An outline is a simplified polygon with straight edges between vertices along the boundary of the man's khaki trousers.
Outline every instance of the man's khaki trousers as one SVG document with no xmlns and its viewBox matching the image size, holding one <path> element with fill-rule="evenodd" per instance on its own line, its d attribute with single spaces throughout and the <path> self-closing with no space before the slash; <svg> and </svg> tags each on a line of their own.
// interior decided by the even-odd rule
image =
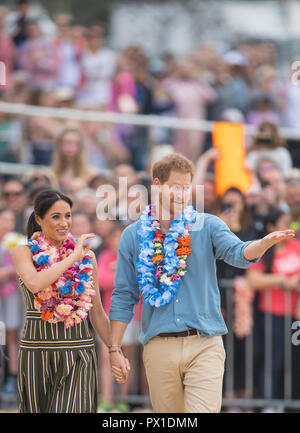
<svg viewBox="0 0 300 433">
<path fill-rule="evenodd" d="M 225 353 L 222 336 L 207 338 L 199 334 L 185 337 L 154 337 L 144 346 L 143 357 L 150 392 L 150 396 L 154 412 L 163 413 L 187 413 L 220 412 L 222 399 L 222 386 L 224 370 Z"/>
</svg>

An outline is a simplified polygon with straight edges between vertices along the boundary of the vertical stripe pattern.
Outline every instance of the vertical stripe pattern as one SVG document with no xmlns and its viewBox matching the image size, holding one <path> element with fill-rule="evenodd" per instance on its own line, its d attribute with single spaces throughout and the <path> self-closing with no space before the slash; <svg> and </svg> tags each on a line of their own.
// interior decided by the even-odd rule
<svg viewBox="0 0 300 433">
<path fill-rule="evenodd" d="M 24 413 L 92 413 L 97 411 L 97 360 L 94 341 L 90 334 L 87 321 L 85 320 L 69 329 L 64 328 L 64 323 L 52 324 L 42 321 L 39 314 L 34 308 L 34 296 L 21 281 L 21 286 L 27 311 L 19 351 L 18 386 L 20 401 L 19 412 Z"/>
</svg>

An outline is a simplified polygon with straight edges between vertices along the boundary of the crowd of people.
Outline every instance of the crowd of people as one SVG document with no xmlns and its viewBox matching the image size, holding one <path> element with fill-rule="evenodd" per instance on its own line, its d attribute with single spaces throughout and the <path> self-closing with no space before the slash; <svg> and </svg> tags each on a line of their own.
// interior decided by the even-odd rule
<svg viewBox="0 0 300 433">
<path fill-rule="evenodd" d="M 231 188 L 220 197 L 216 193 L 214 162 L 220 157 L 211 143 L 211 136 L 202 132 L 154 127 L 148 130 L 141 126 L 123 125 L 32 116 L 22 118 L 0 112 L 0 160 L 7 162 L 24 162 L 39 166 L 20 176 L 1 174 L 0 233 L 0 319 L 5 322 L 7 332 L 6 347 L 8 356 L 5 379 L 1 392 L 2 402 L 13 401 L 16 397 L 17 352 L 19 332 L 22 326 L 22 301 L 10 254 L 14 246 L 25 241 L 25 229 L 35 196 L 44 189 L 58 188 L 74 200 L 72 234 L 96 233 L 92 248 L 98 260 L 100 293 L 105 311 L 109 312 L 119 240 L 122 232 L 132 221 L 126 210 L 134 200 L 132 187 L 141 185 L 149 189 L 151 184 L 150 168 L 155 159 L 167 152 L 180 152 L 195 162 L 196 170 L 192 186 L 204 185 L 204 211 L 218 215 L 238 237 L 244 240 L 258 239 L 269 232 L 290 227 L 296 230 L 296 239 L 272 249 L 266 257 L 246 271 L 219 262 L 217 270 L 219 281 L 242 279 L 246 291 L 250 287 L 253 325 L 247 335 L 235 334 L 235 371 L 233 396 L 245 396 L 245 337 L 253 332 L 255 347 L 255 396 L 265 398 L 264 379 L 265 367 L 263 322 L 266 312 L 272 315 L 272 388 L 270 397 L 283 399 L 284 347 L 284 318 L 288 315 L 293 320 L 300 320 L 300 169 L 294 166 L 293 158 L 278 129 L 282 126 L 297 128 L 300 99 L 295 98 L 290 78 L 281 79 L 276 68 L 276 49 L 272 44 L 260 42 L 241 43 L 223 55 L 213 46 L 203 44 L 181 60 L 168 53 L 161 59 L 152 61 L 138 45 L 116 51 L 106 46 L 104 26 L 98 24 L 87 27 L 73 23 L 72 16 L 64 12 L 50 18 L 46 13 L 41 13 L 30 1 L 20 0 L 14 11 L 0 7 L 0 60 L 6 64 L 6 85 L 0 86 L 1 100 L 50 107 L 63 107 L 131 114 L 150 114 L 217 121 L 224 120 L 255 125 L 257 134 L 247 142 L 246 166 L 252 172 L 253 186 L 246 195 L 237 188 Z M 118 395 L 125 397 L 132 393 L 148 396 L 147 382 L 140 356 L 141 350 L 138 340 L 141 317 L 140 303 L 125 336 L 124 354 L 140 366 L 138 375 L 115 390 L 107 355 L 102 342 L 98 340 L 101 410 L 112 410 Z M 104 197 L 116 218 L 100 218 L 98 190 L 102 185 L 108 185 L 117 193 Z M 297 347 L 293 345 L 292 398 L 300 398 L 298 386 L 299 365 Z M 228 307 L 225 288 L 221 288 L 222 311 L 226 320 Z M 120 178 L 127 178 L 126 189 L 120 188 Z M 287 293 L 291 294 L 290 307 L 284 302 Z M 140 201 L 137 213 L 147 204 Z M 127 411 L 129 407 L 123 404 L 118 409 Z"/>
</svg>

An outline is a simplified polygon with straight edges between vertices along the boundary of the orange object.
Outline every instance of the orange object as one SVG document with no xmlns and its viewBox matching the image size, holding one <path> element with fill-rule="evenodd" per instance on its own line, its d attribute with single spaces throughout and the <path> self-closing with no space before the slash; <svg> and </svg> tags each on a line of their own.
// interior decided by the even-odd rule
<svg viewBox="0 0 300 433">
<path fill-rule="evenodd" d="M 192 251 L 192 249 L 187 247 L 180 247 L 182 248 L 177 248 L 176 250 L 176 254 L 179 256 L 185 255 L 189 255 Z"/>
<path fill-rule="evenodd" d="M 164 256 L 162 255 L 156 255 L 152 257 L 152 261 L 155 262 L 156 262 L 160 261 L 164 259 Z"/>
<path fill-rule="evenodd" d="M 218 196 L 223 195 L 228 188 L 233 187 L 239 188 L 243 193 L 247 193 L 252 184 L 251 174 L 250 171 L 245 168 L 245 159 L 246 155 L 245 146 L 245 133 L 243 124 L 238 124 L 226 122 L 217 122 L 214 124 L 212 136 L 213 140 L 213 145 L 219 152 L 220 156 L 215 163 L 216 187 L 216 192 Z"/>
</svg>

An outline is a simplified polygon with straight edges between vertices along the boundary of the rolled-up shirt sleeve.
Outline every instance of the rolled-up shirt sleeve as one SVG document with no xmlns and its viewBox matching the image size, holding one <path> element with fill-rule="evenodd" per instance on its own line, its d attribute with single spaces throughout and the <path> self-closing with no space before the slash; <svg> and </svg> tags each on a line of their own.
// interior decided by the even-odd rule
<svg viewBox="0 0 300 433">
<path fill-rule="evenodd" d="M 213 245 L 214 252 L 216 258 L 224 260 L 228 264 L 240 268 L 248 268 L 251 264 L 255 263 L 260 260 L 260 257 L 250 261 L 246 259 L 244 255 L 244 251 L 248 244 L 254 241 L 250 240 L 245 242 L 240 240 L 218 216 L 212 216 L 211 225 L 211 237 Z"/>
<path fill-rule="evenodd" d="M 134 311 L 134 306 L 139 303 L 139 290 L 136 277 L 135 264 L 135 250 L 133 234 L 129 226 L 123 232 L 119 242 L 118 255 L 114 283 L 114 288 L 111 301 L 111 305 L 109 315 L 110 320 L 115 320 L 129 323 L 133 317 Z"/>
</svg>

